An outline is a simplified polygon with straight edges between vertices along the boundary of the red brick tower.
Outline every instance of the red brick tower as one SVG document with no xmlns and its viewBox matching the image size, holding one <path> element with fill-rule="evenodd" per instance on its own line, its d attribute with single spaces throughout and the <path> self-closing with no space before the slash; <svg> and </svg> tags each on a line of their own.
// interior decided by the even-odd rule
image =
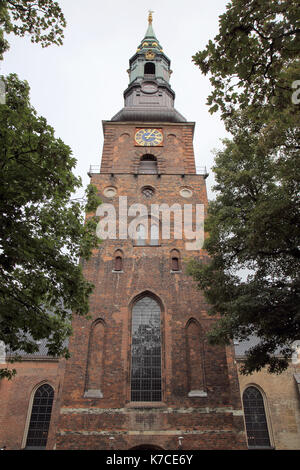
<svg viewBox="0 0 300 470">
<path fill-rule="evenodd" d="M 185 271 L 186 259 L 192 257 L 205 258 L 200 239 L 192 244 L 191 235 L 182 226 L 190 208 L 195 220 L 196 204 L 200 208 L 207 205 L 205 170 L 197 174 L 193 149 L 194 123 L 189 122 L 174 109 L 174 93 L 169 84 L 170 61 L 163 51 L 152 29 L 152 17 L 150 13 L 147 32 L 136 53 L 130 60 L 130 84 L 124 93 L 125 107 L 109 121 L 103 121 L 104 141 L 101 169 L 90 168 L 91 183 L 97 187 L 103 202 L 97 214 L 102 216 L 102 228 L 110 233 L 83 268 L 86 276 L 96 286 L 90 301 L 91 320 L 75 317 L 73 323 L 74 333 L 70 342 L 71 359 L 67 361 L 57 437 L 57 449 L 180 449 L 245 449 L 243 418 L 233 348 L 213 347 L 206 342 L 205 333 L 211 327 L 213 319 L 208 316 L 205 300 Z M 150 208 L 160 206 L 161 212 L 151 218 L 136 205 L 141 204 L 151 213 Z M 133 222 L 139 213 L 142 217 L 135 223 L 137 239 L 130 238 L 125 223 L 133 230 Z M 163 233 L 169 213 L 171 222 L 170 236 Z"/>
</svg>

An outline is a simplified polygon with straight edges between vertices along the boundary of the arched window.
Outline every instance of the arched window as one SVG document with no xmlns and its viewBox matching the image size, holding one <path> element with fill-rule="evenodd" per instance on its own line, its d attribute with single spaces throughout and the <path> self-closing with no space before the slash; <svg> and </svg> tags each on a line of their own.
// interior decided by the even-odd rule
<svg viewBox="0 0 300 470">
<path fill-rule="evenodd" d="M 146 296 L 136 301 L 132 310 L 132 335 L 131 358 L 131 401 L 161 401 L 161 310 L 160 306 L 156 300 L 149 296 Z"/>
<path fill-rule="evenodd" d="M 102 319 L 99 319 L 93 323 L 90 334 L 87 369 L 85 392 L 84 395 L 87 398 L 102 398 L 103 394 L 101 389 L 103 380 L 104 358 L 104 345 L 105 327 Z"/>
<path fill-rule="evenodd" d="M 142 174 L 157 174 L 157 160 L 155 156 L 149 154 L 145 154 L 147 155 L 142 156 L 140 162 L 139 169 L 139 173 Z"/>
<path fill-rule="evenodd" d="M 137 225 L 136 230 L 135 236 L 134 240 L 135 246 L 159 246 L 160 242 L 160 223 L 158 219 L 149 217 L 148 219 L 146 218 L 141 224 Z"/>
<path fill-rule="evenodd" d="M 42 384 L 36 391 L 34 397 L 32 406 L 30 422 L 28 430 L 26 444 L 26 448 L 38 448 L 42 449 L 46 448 L 49 427 L 51 416 L 53 402 L 54 396 L 54 391 L 52 387 L 48 384 Z"/>
<path fill-rule="evenodd" d="M 144 67 L 144 75 L 154 75 L 155 77 L 155 64 L 151 62 L 147 62 Z"/>
<path fill-rule="evenodd" d="M 248 447 L 271 447 L 267 423 L 266 417 L 263 397 L 261 393 L 255 386 L 250 386 L 246 388 L 243 394 L 243 402 L 245 419 L 248 442 Z"/>
<path fill-rule="evenodd" d="M 173 272 L 180 271 L 180 255 L 178 250 L 175 249 L 171 251 L 171 271 Z"/>
<path fill-rule="evenodd" d="M 150 245 L 154 246 L 159 245 L 159 225 L 155 223 L 154 225 L 152 222 L 150 229 Z"/>
<path fill-rule="evenodd" d="M 122 271 L 122 258 L 121 256 L 117 256 L 115 259 L 115 269 L 113 270 L 118 271 Z"/>
<path fill-rule="evenodd" d="M 179 271 L 179 261 L 178 257 L 174 256 L 172 258 L 172 271 Z"/>
<path fill-rule="evenodd" d="M 190 319 L 186 327 L 187 351 L 187 360 L 188 382 L 188 386 L 189 390 L 188 395 L 190 397 L 202 397 L 207 395 L 205 384 L 204 361 L 204 352 L 202 334 L 200 326 L 198 322 L 194 319 Z"/>
<path fill-rule="evenodd" d="M 114 254 L 114 260 L 113 271 L 122 271 L 123 269 L 123 254 L 121 250 L 116 250 Z"/>
<path fill-rule="evenodd" d="M 146 245 L 147 237 L 147 230 L 145 225 L 143 224 L 139 224 L 136 229 L 137 236 L 136 245 L 139 246 L 144 246 Z"/>
</svg>

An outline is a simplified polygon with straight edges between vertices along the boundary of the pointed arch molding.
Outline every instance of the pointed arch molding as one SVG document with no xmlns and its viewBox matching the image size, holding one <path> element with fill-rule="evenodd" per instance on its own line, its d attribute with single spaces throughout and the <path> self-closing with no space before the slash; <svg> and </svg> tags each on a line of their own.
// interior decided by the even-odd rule
<svg viewBox="0 0 300 470">
<path fill-rule="evenodd" d="M 192 318 L 187 323 L 185 328 L 186 342 L 186 354 L 188 378 L 188 387 L 189 391 L 187 395 L 191 398 L 200 397 L 205 397 L 207 396 L 205 380 L 205 365 L 203 332 L 199 323 L 196 319 Z"/>
<path fill-rule="evenodd" d="M 103 319 L 99 318 L 92 323 L 90 332 L 88 349 L 88 353 L 86 373 L 86 379 L 84 397 L 87 398 L 103 398 L 102 388 L 103 384 L 104 366 L 104 357 L 105 335 L 105 323 Z"/>
<path fill-rule="evenodd" d="M 131 299 L 129 303 L 129 308 L 131 312 L 133 306 L 136 302 L 144 297 L 148 296 L 153 298 L 153 299 L 157 301 L 160 306 L 162 313 L 165 311 L 165 307 L 162 300 L 161 299 L 155 292 L 148 290 L 144 290 L 134 295 Z"/>
</svg>

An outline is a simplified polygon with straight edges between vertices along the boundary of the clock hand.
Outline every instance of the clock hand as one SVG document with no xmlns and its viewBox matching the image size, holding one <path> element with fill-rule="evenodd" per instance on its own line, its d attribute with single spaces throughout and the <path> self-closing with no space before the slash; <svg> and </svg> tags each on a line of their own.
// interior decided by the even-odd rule
<svg viewBox="0 0 300 470">
<path fill-rule="evenodd" d="M 151 132 L 150 133 L 148 136 L 148 140 L 151 139 L 155 138 L 156 137 L 155 134 L 155 130 Z"/>
<path fill-rule="evenodd" d="M 152 137 L 152 133 L 146 133 L 145 135 L 144 133 L 144 137 L 147 141 L 148 140 Z"/>
</svg>

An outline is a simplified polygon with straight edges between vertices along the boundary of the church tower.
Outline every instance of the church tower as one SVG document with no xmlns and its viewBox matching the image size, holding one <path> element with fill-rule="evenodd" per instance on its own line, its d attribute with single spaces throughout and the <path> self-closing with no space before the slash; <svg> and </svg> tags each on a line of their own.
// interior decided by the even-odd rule
<svg viewBox="0 0 300 470">
<path fill-rule="evenodd" d="M 103 121 L 104 142 L 101 167 L 91 167 L 89 175 L 102 200 L 97 212 L 100 218 L 98 229 L 103 241 L 83 267 L 86 278 L 96 286 L 90 299 L 90 319 L 73 316 L 73 333 L 69 345 L 71 357 L 67 362 L 61 401 L 60 417 L 57 432 L 57 449 L 125 450 L 134 449 L 246 449 L 242 410 L 233 347 L 213 347 L 206 341 L 206 334 L 215 320 L 207 314 L 208 307 L 203 296 L 185 270 L 187 260 L 193 258 L 205 261 L 207 255 L 202 248 L 203 215 L 207 208 L 206 170 L 196 169 L 193 147 L 194 123 L 186 120 L 174 107 L 175 94 L 170 85 L 171 64 L 154 33 L 150 12 L 146 34 L 129 63 L 129 84 L 124 93 L 124 106 L 110 121 Z"/>
</svg>

